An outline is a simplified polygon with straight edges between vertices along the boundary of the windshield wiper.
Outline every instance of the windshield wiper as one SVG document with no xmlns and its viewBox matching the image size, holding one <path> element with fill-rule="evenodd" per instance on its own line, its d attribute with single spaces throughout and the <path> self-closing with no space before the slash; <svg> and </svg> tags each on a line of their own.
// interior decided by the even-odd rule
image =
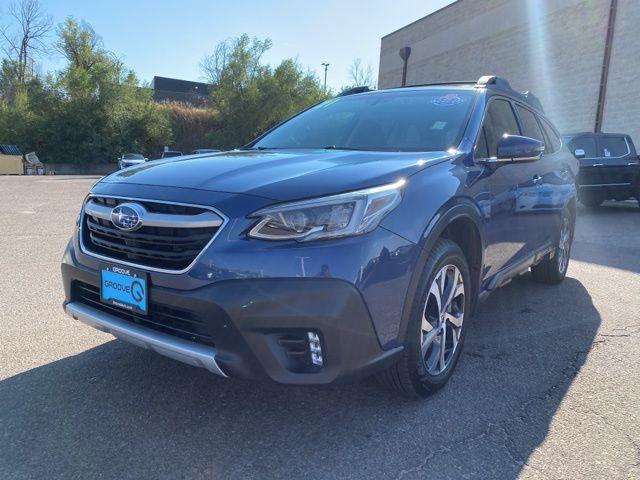
<svg viewBox="0 0 640 480">
<path fill-rule="evenodd" d="M 247 151 L 254 150 L 260 151 L 270 149 L 275 149 L 271 147 L 248 147 L 246 148 L 241 148 L 238 150 Z"/>
<path fill-rule="evenodd" d="M 329 145 L 324 147 L 323 148 L 323 149 L 336 150 L 344 150 L 359 151 L 363 149 L 355 148 L 340 146 L 333 145 Z"/>
</svg>

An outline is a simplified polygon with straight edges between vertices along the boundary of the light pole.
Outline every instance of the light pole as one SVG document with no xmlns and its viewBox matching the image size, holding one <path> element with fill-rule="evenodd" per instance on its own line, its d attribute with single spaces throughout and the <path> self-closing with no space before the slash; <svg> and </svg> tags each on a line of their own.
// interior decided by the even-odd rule
<svg viewBox="0 0 640 480">
<path fill-rule="evenodd" d="M 328 66 L 331 64 L 327 63 L 323 63 L 320 65 L 324 66 L 324 87 L 323 91 L 326 95 L 327 74 L 327 72 Z"/>
</svg>

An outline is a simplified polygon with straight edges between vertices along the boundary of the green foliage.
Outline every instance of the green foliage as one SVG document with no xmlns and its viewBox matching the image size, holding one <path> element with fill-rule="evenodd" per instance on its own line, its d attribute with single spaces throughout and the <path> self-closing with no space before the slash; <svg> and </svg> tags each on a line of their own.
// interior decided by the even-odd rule
<svg viewBox="0 0 640 480">
<path fill-rule="evenodd" d="M 227 148 L 238 147 L 248 142 L 264 131 L 296 112 L 324 98 L 321 85 L 316 76 L 308 72 L 304 72 L 298 63 L 291 59 L 284 60 L 275 69 L 261 63 L 261 57 L 271 46 L 271 40 L 250 39 L 246 34 L 236 39 L 219 44 L 212 55 L 206 58 L 203 63 L 203 69 L 212 82 L 210 98 L 212 105 L 218 110 L 218 129 L 210 134 L 211 143 Z"/>
<path fill-rule="evenodd" d="M 121 62 L 103 48 L 100 40 L 89 26 L 69 18 L 58 28 L 57 50 L 69 61 L 65 69 L 47 76 L 44 82 L 34 81 L 20 89 L 12 88 L 12 96 L 3 95 L 0 101 L 0 141 L 18 144 L 25 151 L 35 150 L 44 162 L 112 162 L 124 151 L 136 151 L 148 154 L 156 154 L 171 141 L 171 130 L 168 115 L 153 101 L 150 90 L 138 87 L 139 83 L 133 72 L 125 70 Z M 11 84 L 3 69 L 2 79 Z"/>
<path fill-rule="evenodd" d="M 202 66 L 212 85 L 208 108 L 196 108 L 183 104 L 154 102 L 151 90 L 141 85 L 134 73 L 126 69 L 120 60 L 104 48 L 100 38 L 89 25 L 69 17 L 57 28 L 54 48 L 68 61 L 63 69 L 40 78 L 36 75 L 20 76 L 15 60 L 3 59 L 0 71 L 0 143 L 15 143 L 24 151 L 36 151 L 43 162 L 56 163 L 112 162 L 125 151 L 140 152 L 150 157 L 158 156 L 165 144 L 186 151 L 201 147 L 231 148 L 243 145 L 264 131 L 296 112 L 324 98 L 321 85 L 315 75 L 304 71 L 296 61 L 287 58 L 274 68 L 264 64 L 261 58 L 273 45 L 269 39 L 261 40 L 244 35 L 234 40 L 220 43 L 211 55 L 204 59 Z"/>
<path fill-rule="evenodd" d="M 217 128 L 217 116 L 215 110 L 208 108 L 197 108 L 183 103 L 175 102 L 165 102 L 161 104 L 161 108 L 168 117 L 175 142 L 175 148 L 183 152 L 187 152 L 192 151 L 198 148 L 214 148 L 218 145 L 210 144 L 207 140 L 208 135 Z"/>
<path fill-rule="evenodd" d="M 17 91 L 12 96 L 12 102 L 0 102 L 0 138 L 0 142 L 5 142 L 4 136 L 8 139 L 14 138 L 23 139 L 27 137 L 38 122 L 37 116 L 33 113 L 29 107 L 28 94 L 24 91 Z"/>
</svg>

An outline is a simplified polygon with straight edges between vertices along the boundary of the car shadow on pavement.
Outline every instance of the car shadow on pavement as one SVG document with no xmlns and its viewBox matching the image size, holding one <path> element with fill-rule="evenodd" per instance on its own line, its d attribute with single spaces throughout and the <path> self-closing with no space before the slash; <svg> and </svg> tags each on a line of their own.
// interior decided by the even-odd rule
<svg viewBox="0 0 640 480">
<path fill-rule="evenodd" d="M 571 277 L 558 287 L 540 286 L 520 277 L 485 301 L 469 328 L 464 354 L 449 385 L 425 401 L 406 401 L 380 388 L 373 379 L 327 387 L 290 387 L 222 379 L 116 340 L 0 381 L 0 478 L 309 478 L 417 478 L 517 478 L 530 456 L 543 440 L 558 407 L 592 347 L 601 319 L 583 285 Z"/>
<path fill-rule="evenodd" d="M 638 253 L 638 224 L 640 220 L 640 210 L 636 201 L 621 202 L 605 202 L 601 207 L 594 209 L 588 209 L 580 206 L 578 210 L 576 239 L 572 248 L 572 259 L 619 269 L 640 273 L 640 257 Z"/>
</svg>

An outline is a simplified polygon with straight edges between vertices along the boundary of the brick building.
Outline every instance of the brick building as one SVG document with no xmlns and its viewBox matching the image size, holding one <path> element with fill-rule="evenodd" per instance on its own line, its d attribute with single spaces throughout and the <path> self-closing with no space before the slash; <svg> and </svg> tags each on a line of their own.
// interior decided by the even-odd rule
<svg viewBox="0 0 640 480">
<path fill-rule="evenodd" d="M 636 85 L 640 72 L 640 56 L 638 52 L 638 32 L 640 28 L 640 0 L 459 0 L 442 9 L 382 38 L 378 84 L 381 89 L 401 85 L 404 63 L 399 54 L 400 49 L 407 47 L 411 49 L 406 65 L 406 85 L 456 80 L 474 80 L 485 74 L 495 74 L 506 77 L 515 89 L 530 90 L 540 97 L 547 113 L 562 132 L 593 131 L 599 124 L 602 131 L 628 133 L 640 144 L 640 97 Z M 602 79 L 606 78 L 606 89 L 601 88 Z"/>
</svg>

